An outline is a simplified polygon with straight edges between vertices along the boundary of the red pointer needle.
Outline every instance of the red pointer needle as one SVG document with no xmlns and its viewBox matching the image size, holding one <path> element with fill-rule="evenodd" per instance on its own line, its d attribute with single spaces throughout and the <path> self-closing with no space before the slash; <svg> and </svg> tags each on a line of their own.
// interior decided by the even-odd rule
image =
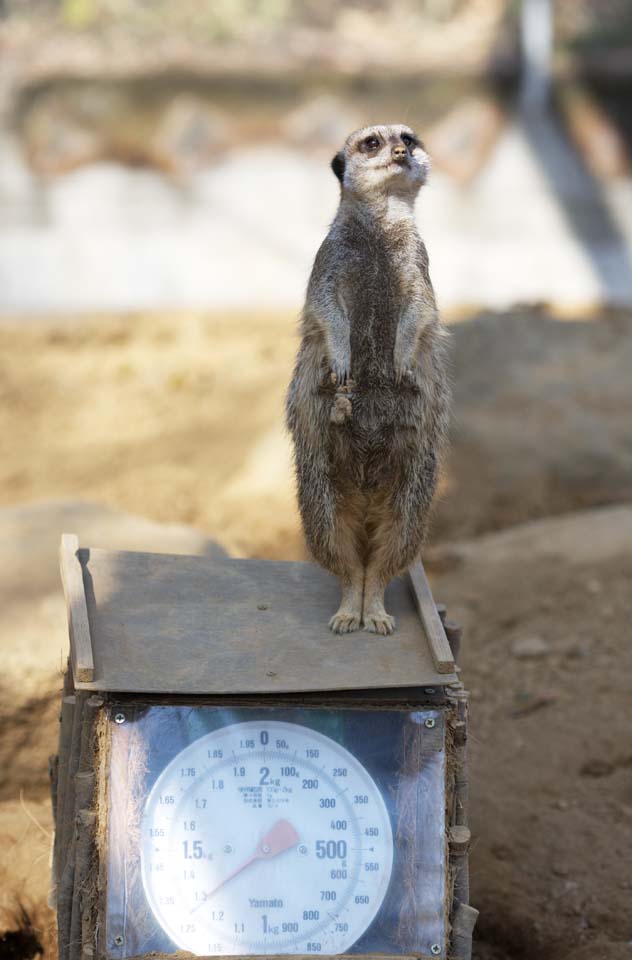
<svg viewBox="0 0 632 960">
<path fill-rule="evenodd" d="M 269 860 L 296 845 L 299 841 L 299 836 L 292 824 L 284 818 L 275 823 L 271 829 L 262 837 L 254 853 L 210 891 L 206 893 L 205 902 L 211 897 L 222 887 L 254 862 L 258 860 Z M 193 909 L 198 909 L 203 903 Z"/>
</svg>

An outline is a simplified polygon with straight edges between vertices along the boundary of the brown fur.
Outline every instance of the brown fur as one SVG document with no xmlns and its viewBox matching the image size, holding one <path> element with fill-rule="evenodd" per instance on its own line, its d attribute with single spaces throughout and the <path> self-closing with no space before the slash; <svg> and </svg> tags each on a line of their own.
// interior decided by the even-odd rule
<svg viewBox="0 0 632 960">
<path fill-rule="evenodd" d="M 413 211 L 415 197 L 426 176 L 429 159 L 411 130 L 401 125 L 366 128 L 353 134 L 331 164 L 343 187 L 338 214 L 314 261 L 302 318 L 302 339 L 287 399 L 287 421 L 294 443 L 299 505 L 307 542 L 316 560 L 342 580 L 342 602 L 329 624 L 335 632 L 348 632 L 361 626 L 382 634 L 393 632 L 394 622 L 383 607 L 384 590 L 391 577 L 406 570 L 418 554 L 425 535 L 430 505 L 435 487 L 439 453 L 447 427 L 449 393 L 443 331 L 436 310 L 425 247 L 416 230 Z"/>
</svg>

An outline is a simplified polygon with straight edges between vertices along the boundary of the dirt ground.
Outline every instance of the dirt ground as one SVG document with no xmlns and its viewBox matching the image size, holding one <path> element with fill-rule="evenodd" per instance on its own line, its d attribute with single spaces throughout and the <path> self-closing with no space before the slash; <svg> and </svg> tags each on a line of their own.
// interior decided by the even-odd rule
<svg viewBox="0 0 632 960">
<path fill-rule="evenodd" d="M 621 960 L 632 957 L 631 891 L 632 797 L 630 586 L 632 567 L 632 449 L 630 440 L 632 316 L 623 314 L 561 322 L 539 310 L 480 317 L 454 324 L 455 427 L 427 559 L 436 595 L 465 626 L 462 671 L 472 694 L 472 902 L 481 910 L 474 955 L 481 960 Z M 78 324 L 18 324 L 0 330 L 0 513 L 8 514 L 18 505 L 59 498 L 93 501 L 159 521 L 192 524 L 234 554 L 290 558 L 304 557 L 290 480 L 290 460 L 280 410 L 296 344 L 293 318 L 286 316 L 166 316 L 97 318 Z M 38 673 L 24 655 L 24 685 L 13 672 L 0 688 L 0 931 L 16 925 L 9 912 L 20 902 L 32 911 L 39 938 L 53 957 L 52 916 L 46 904 L 51 823 L 46 758 L 56 749 L 59 668 Z M 15 650 L 17 622 L 7 618 L 0 634 L 2 649 Z M 11 585 L 11 570 L 3 569 L 0 578 Z"/>
</svg>

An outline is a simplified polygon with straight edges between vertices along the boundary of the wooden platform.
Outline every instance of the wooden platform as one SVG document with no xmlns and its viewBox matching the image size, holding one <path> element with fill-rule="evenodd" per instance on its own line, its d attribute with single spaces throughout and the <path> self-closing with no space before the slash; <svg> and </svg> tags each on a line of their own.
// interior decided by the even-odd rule
<svg viewBox="0 0 632 960">
<path fill-rule="evenodd" d="M 451 654 L 421 566 L 416 564 L 412 578 L 394 580 L 388 588 L 386 606 L 397 619 L 397 631 L 388 638 L 361 631 L 338 637 L 326 627 L 340 600 L 337 580 L 312 564 L 250 560 L 228 560 L 77 548 L 76 538 L 66 534 L 62 540 L 61 563 L 69 617 L 72 662 L 76 689 L 85 691 L 205 694 L 270 694 L 446 685 L 457 680 Z"/>
</svg>

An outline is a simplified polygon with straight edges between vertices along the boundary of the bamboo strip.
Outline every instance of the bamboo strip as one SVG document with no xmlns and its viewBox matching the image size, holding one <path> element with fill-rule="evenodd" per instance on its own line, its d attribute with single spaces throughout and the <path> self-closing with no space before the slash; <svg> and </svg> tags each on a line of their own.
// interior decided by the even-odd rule
<svg viewBox="0 0 632 960">
<path fill-rule="evenodd" d="M 80 809 L 77 814 L 76 821 L 76 850 L 74 884 L 69 932 L 68 955 L 67 960 L 80 960 L 82 949 L 82 913 L 84 905 L 85 893 L 91 870 L 94 847 L 96 820 L 96 815 L 92 810 Z M 84 773 L 77 776 L 86 776 Z"/>
<path fill-rule="evenodd" d="M 471 960 L 472 950 L 472 937 L 475 924 L 478 917 L 478 910 L 465 903 L 459 903 L 453 916 L 452 929 L 451 957 L 455 960 Z"/>
<path fill-rule="evenodd" d="M 72 695 L 75 693 L 73 673 L 72 672 L 72 665 L 68 656 L 66 664 L 66 669 L 63 676 L 63 697 Z"/>
<path fill-rule="evenodd" d="M 53 854 L 56 881 L 59 883 L 63 868 L 62 844 L 63 824 L 65 819 L 68 815 L 66 796 L 68 781 L 68 770 L 71 748 L 73 720 L 77 699 L 73 696 L 64 697 L 62 701 L 59 746 L 59 760 L 58 775 L 54 849 Z"/>
<path fill-rule="evenodd" d="M 67 960 L 67 954 L 70 937 L 70 930 L 74 885 L 76 842 L 76 833 L 73 822 L 73 829 L 65 861 L 65 865 L 58 884 L 57 907 L 58 942 L 58 952 L 59 960 Z"/>
<path fill-rule="evenodd" d="M 53 810 L 53 824 L 57 823 L 57 802 L 59 759 L 59 754 L 50 755 L 48 766 L 50 785 L 52 812 Z M 53 847 L 50 868 L 50 874 L 48 898 L 48 906 L 52 909 L 56 909 L 57 893 L 57 878 L 55 856 L 56 832 L 54 832 L 53 839 Z"/>
<path fill-rule="evenodd" d="M 68 764 L 66 772 L 65 801 L 64 810 L 60 821 L 61 831 L 61 845 L 62 871 L 64 853 L 69 848 L 71 837 L 73 832 L 76 807 L 75 800 L 75 777 L 78 767 L 80 748 L 80 736 L 83 712 L 87 694 L 77 693 L 74 698 L 75 702 L 69 746 Z"/>
<path fill-rule="evenodd" d="M 454 824 L 460 826 L 466 826 L 468 822 L 469 794 L 468 764 L 466 746 L 462 746 L 455 749 L 455 783 Z"/>
<path fill-rule="evenodd" d="M 95 775 L 91 770 L 84 772 L 78 772 L 75 777 L 75 795 L 76 809 L 81 810 L 86 810 L 91 809 L 94 799 Z"/>
<path fill-rule="evenodd" d="M 55 823 L 57 818 L 57 797 L 58 785 L 59 763 L 59 754 L 54 754 L 49 756 L 48 763 L 48 769 L 50 788 L 51 800 L 53 815 L 53 823 Z"/>
<path fill-rule="evenodd" d="M 82 772 L 88 772 L 94 770 L 95 736 L 95 724 L 98 712 L 103 705 L 103 700 L 99 697 L 95 696 L 91 696 L 86 699 L 83 710 L 83 718 L 81 726 L 80 741 L 80 748 L 78 769 Z"/>
<path fill-rule="evenodd" d="M 456 825 L 450 829 L 449 837 L 450 863 L 454 881 L 454 900 L 460 903 L 469 903 L 469 859 L 468 855 L 470 840 L 470 831 L 466 826 Z"/>
</svg>

